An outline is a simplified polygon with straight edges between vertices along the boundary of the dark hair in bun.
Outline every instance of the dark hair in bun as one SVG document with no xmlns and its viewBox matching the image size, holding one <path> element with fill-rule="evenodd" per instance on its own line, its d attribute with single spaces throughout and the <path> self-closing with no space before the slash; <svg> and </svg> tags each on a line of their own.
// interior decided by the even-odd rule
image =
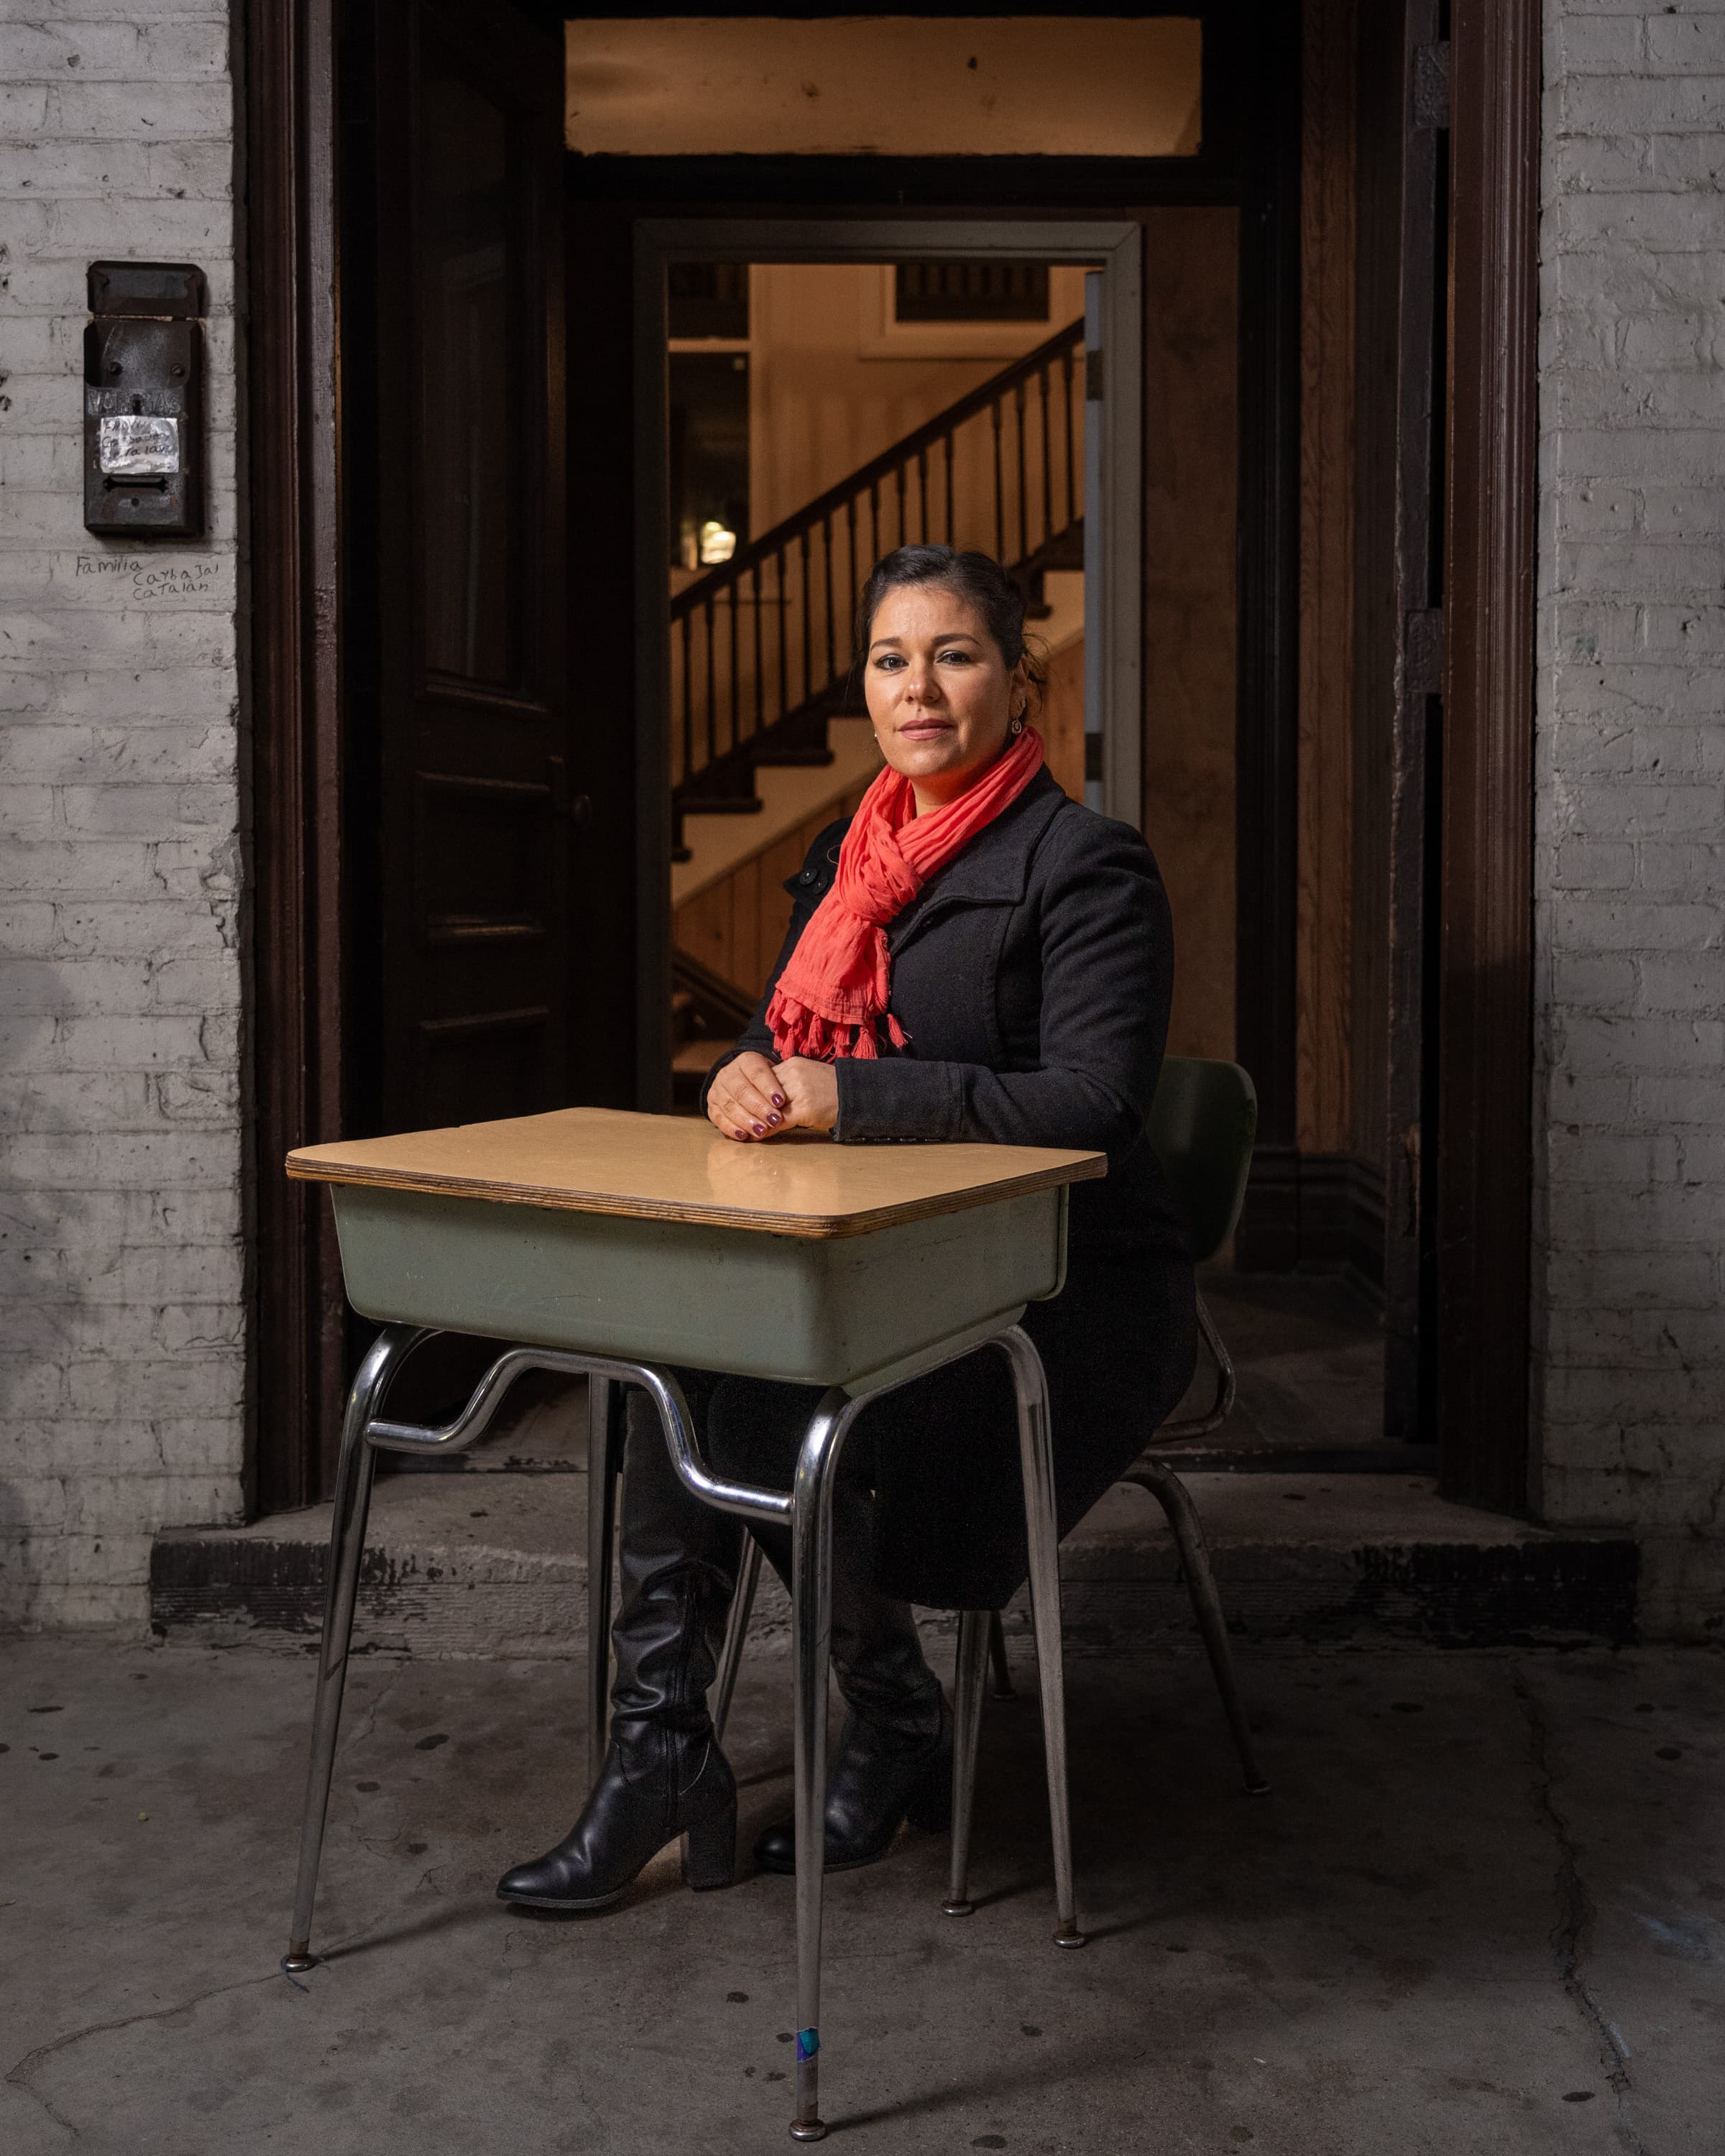
<svg viewBox="0 0 1725 2156">
<path fill-rule="evenodd" d="M 866 660 L 873 619 L 886 594 L 901 588 L 923 585 L 943 586 L 974 605 L 1009 670 L 1027 657 L 1024 631 L 1025 598 L 1022 589 L 999 562 L 981 552 L 957 550 L 945 544 L 903 546 L 888 553 L 875 565 L 863 588 L 856 624 L 855 649 L 859 664 Z M 1033 665 L 1030 678 L 1040 680 Z"/>
</svg>

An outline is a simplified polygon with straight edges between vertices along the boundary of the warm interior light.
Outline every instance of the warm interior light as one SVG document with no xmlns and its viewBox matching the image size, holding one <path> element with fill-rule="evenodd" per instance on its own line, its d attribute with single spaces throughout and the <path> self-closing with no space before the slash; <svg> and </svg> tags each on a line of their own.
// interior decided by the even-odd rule
<svg viewBox="0 0 1725 2156">
<path fill-rule="evenodd" d="M 732 558 L 737 544 L 737 535 L 715 520 L 706 520 L 701 526 L 699 531 L 699 560 L 703 567 L 725 562 Z"/>
</svg>

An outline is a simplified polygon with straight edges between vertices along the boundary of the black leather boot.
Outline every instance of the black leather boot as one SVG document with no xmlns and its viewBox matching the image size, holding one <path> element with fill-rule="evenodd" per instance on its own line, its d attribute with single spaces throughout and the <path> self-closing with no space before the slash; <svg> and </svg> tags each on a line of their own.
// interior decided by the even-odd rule
<svg viewBox="0 0 1725 2156">
<path fill-rule="evenodd" d="M 684 1877 L 696 1891 L 728 1886 L 735 1875 L 736 1786 L 708 1716 L 706 1699 L 735 1582 L 742 1535 L 737 1521 L 696 1503 L 676 1481 L 656 1414 L 644 1395 L 631 1393 L 619 1547 L 623 1604 L 611 1633 L 615 1656 L 610 1745 L 598 1780 L 570 1834 L 546 1856 L 506 1872 L 497 1889 L 501 1899 L 531 1907 L 573 1911 L 601 1909 L 618 1901 L 649 1861 L 674 1839 L 685 1835 Z M 691 1373 L 685 1389 L 696 1395 L 697 1381 Z"/>
<path fill-rule="evenodd" d="M 840 1484 L 834 1493 L 832 1657 L 839 1689 L 850 1710 L 835 1755 L 829 1765 L 824 1817 L 825 1871 L 846 1871 L 872 1864 L 884 1856 L 906 1820 L 925 1831 L 942 1831 L 951 1820 L 953 1727 L 939 1681 L 926 1663 L 911 1606 L 879 1594 L 870 1584 L 872 1500 L 865 1491 Z M 787 1874 L 795 1871 L 794 1823 L 784 1820 L 765 1829 L 754 1845 L 755 1861 L 762 1870 Z M 789 1556 L 787 1537 L 760 1537 L 775 1564 Z"/>
</svg>

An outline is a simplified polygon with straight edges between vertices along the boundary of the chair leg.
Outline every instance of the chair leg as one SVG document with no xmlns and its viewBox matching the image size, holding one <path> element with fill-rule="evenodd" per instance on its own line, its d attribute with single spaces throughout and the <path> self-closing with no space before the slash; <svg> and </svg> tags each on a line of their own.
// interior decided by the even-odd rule
<svg viewBox="0 0 1725 2156">
<path fill-rule="evenodd" d="M 1237 1377 L 1229 1351 L 1200 1292 L 1196 1298 L 1196 1316 L 1199 1334 L 1210 1352 L 1216 1373 L 1216 1385 L 1209 1409 L 1200 1415 L 1165 1422 L 1157 1432 L 1156 1443 L 1164 1445 L 1172 1440 L 1183 1440 L 1209 1435 L 1220 1426 L 1230 1415 L 1237 1399 Z"/>
<path fill-rule="evenodd" d="M 970 1610 L 961 1612 L 955 1661 L 954 1698 L 955 1726 L 949 1887 L 943 1912 L 953 1917 L 969 1916 L 975 1907 L 968 1896 L 969 1846 L 985 1667 L 990 1635 L 989 1613 Z"/>
<path fill-rule="evenodd" d="M 1050 1428 L 1045 1373 L 1034 1345 L 1019 1327 L 1014 1326 L 996 1340 L 1011 1364 L 1017 1400 L 1022 1479 L 1030 1568 L 1029 1582 L 1040 1687 L 1058 1915 L 1055 1943 L 1062 1948 L 1080 1948 L 1086 1943 L 1077 1924 L 1071 1857 L 1065 1712 L 1058 1527 L 1055 1512 Z"/>
<path fill-rule="evenodd" d="M 1124 1478 L 1147 1490 L 1162 1506 L 1176 1542 L 1209 1662 L 1240 1757 L 1246 1791 L 1255 1795 L 1266 1793 L 1271 1786 L 1257 1765 L 1245 1711 L 1238 1692 L 1223 1609 L 1212 1572 L 1198 1511 L 1189 1491 L 1175 1472 L 1159 1463 L 1141 1460 Z"/>
<path fill-rule="evenodd" d="M 762 1558 L 762 1548 L 752 1535 L 745 1533 L 742 1557 L 716 1676 L 711 1717 L 716 1741 L 721 1744 L 759 1580 Z"/>
<path fill-rule="evenodd" d="M 622 1454 L 616 1429 L 624 1389 L 610 1380 L 594 1375 L 588 1377 L 588 1699 L 587 1777 L 589 1789 L 597 1783 L 607 1751 L 615 1525 Z"/>
<path fill-rule="evenodd" d="M 381 1332 L 362 1363 L 347 1400 L 336 1481 L 321 1638 L 290 1946 L 280 1966 L 291 1975 L 315 1967 L 310 1939 L 375 1462 L 366 1434 L 398 1368 L 426 1334 L 418 1327 L 393 1325 Z"/>
<path fill-rule="evenodd" d="M 1009 1661 L 1001 1613 L 998 1610 L 988 1613 L 988 1651 L 993 1674 L 992 1694 L 998 1700 L 1013 1699 L 1016 1695 Z"/>
</svg>

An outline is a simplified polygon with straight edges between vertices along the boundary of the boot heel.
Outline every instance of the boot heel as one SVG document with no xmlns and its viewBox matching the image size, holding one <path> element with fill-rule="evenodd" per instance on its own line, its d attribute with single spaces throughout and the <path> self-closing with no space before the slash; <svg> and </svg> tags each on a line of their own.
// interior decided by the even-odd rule
<svg viewBox="0 0 1725 2156">
<path fill-rule="evenodd" d="M 935 1762 L 906 1806 L 906 1818 L 919 1831 L 938 1834 L 950 1830 L 952 1808 L 952 1776 L 951 1756 L 949 1753 Z"/>
<path fill-rule="evenodd" d="M 711 1819 L 686 1830 L 682 1841 L 682 1874 L 686 1885 L 694 1892 L 711 1891 L 732 1886 L 736 1873 L 737 1810 L 734 1799 Z"/>
</svg>

